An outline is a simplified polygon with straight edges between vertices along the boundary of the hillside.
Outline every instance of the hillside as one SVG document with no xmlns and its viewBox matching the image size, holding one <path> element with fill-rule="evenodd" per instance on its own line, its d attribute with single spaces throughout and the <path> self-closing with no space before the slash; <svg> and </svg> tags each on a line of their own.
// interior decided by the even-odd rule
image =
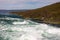
<svg viewBox="0 0 60 40">
<path fill-rule="evenodd" d="M 31 19 L 36 21 L 37 22 L 41 22 L 42 21 L 46 23 L 55 24 L 60 24 L 60 2 L 56 3 L 40 8 L 31 10 L 30 10 L 22 12 L 11 12 L 12 14 L 16 14 L 21 16 L 25 18 L 26 19 Z"/>
</svg>

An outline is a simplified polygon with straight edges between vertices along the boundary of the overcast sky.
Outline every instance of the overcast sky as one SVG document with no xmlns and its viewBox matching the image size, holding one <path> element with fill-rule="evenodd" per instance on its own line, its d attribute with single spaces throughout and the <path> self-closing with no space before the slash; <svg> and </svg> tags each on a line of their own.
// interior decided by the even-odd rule
<svg viewBox="0 0 60 40">
<path fill-rule="evenodd" d="M 60 2 L 60 0 L 0 0 L 0 9 L 9 9 L 7 10 L 12 9 L 33 9 L 42 7 L 56 2 Z"/>
</svg>

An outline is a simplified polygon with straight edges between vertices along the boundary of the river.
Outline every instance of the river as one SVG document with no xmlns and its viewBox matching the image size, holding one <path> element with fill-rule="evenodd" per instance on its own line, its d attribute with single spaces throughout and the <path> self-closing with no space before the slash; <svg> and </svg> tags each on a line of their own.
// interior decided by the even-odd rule
<svg viewBox="0 0 60 40">
<path fill-rule="evenodd" d="M 3 15 L 2 14 L 2 13 L 1 11 L 0 18 L 0 40 L 60 40 L 60 28 L 54 27 L 50 25 L 42 23 L 37 23 L 30 20 L 26 20 L 19 16 L 11 14 L 11 16 L 8 12 L 8 15 Z M 3 13 L 4 14 L 4 11 Z M 7 14 L 7 13 L 6 12 L 6 14 Z"/>
</svg>

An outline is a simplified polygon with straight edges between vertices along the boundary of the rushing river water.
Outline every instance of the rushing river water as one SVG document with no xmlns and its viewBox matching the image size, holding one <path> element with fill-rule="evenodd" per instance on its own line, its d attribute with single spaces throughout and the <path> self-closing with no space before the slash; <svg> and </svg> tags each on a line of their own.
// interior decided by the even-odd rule
<svg viewBox="0 0 60 40">
<path fill-rule="evenodd" d="M 7 15 L 3 16 L 5 15 L 0 15 L 0 40 L 60 40 L 60 28 L 57 28 L 43 23 L 38 23 L 28 20 L 26 20 L 18 16 L 14 15 Z"/>
</svg>

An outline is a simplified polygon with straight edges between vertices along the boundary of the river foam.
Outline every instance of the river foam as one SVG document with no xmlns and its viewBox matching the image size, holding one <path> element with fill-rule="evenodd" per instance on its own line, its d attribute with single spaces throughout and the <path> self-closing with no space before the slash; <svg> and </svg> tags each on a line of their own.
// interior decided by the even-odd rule
<svg viewBox="0 0 60 40">
<path fill-rule="evenodd" d="M 0 40 L 60 40 L 59 36 L 60 38 L 60 30 L 59 32 L 60 28 L 56 28 L 48 25 L 47 24 L 43 24 L 33 25 L 1 25 L 0 23 Z"/>
<path fill-rule="evenodd" d="M 2 16 L 2 19 L 0 16 L 0 40 L 60 40 L 60 28 L 58 28 L 51 26 L 47 24 L 41 23 L 37 23 L 32 21 L 19 18 L 12 18 L 15 16 L 10 17 L 6 16 Z"/>
</svg>

